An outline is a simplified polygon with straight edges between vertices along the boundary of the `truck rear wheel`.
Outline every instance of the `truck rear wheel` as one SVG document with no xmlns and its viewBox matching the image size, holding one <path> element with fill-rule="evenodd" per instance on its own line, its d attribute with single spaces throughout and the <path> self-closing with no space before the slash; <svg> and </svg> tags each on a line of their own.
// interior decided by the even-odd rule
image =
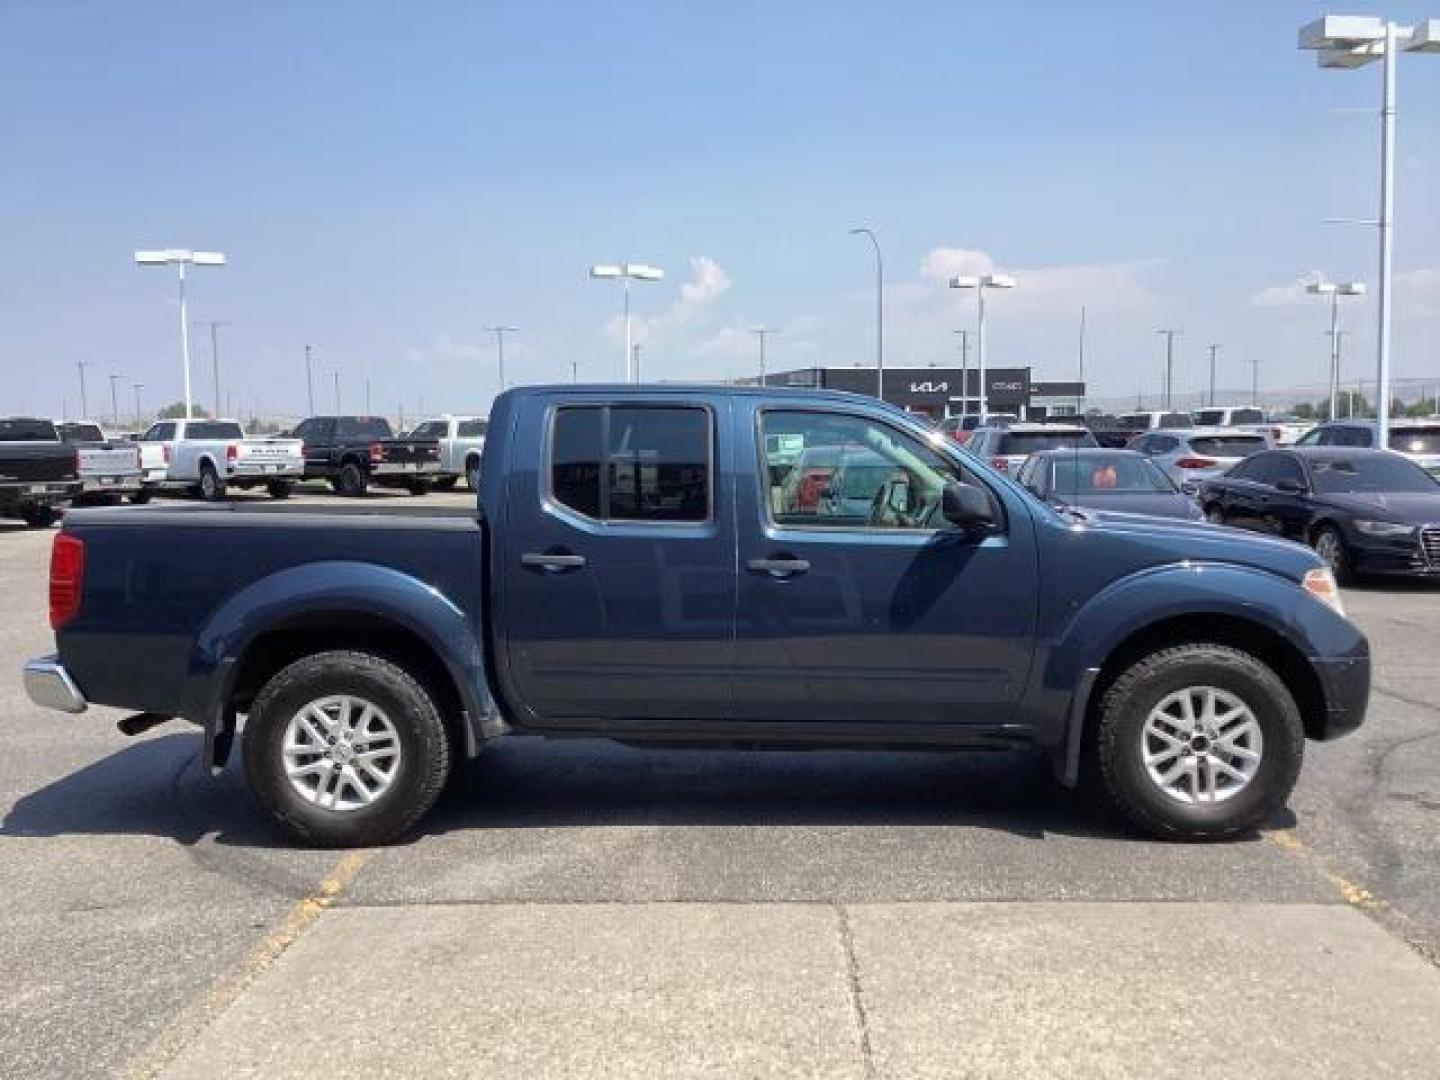
<svg viewBox="0 0 1440 1080">
<path fill-rule="evenodd" d="M 480 484 L 480 462 L 478 457 L 473 457 L 466 462 L 466 477 L 467 485 L 471 491 L 478 492 Z"/>
<path fill-rule="evenodd" d="M 337 491 L 344 497 L 361 497 L 366 494 L 368 486 L 368 478 L 364 470 L 357 463 L 349 462 L 342 466 L 337 482 Z"/>
<path fill-rule="evenodd" d="M 206 502 L 215 502 L 223 500 L 226 495 L 226 481 L 220 477 L 213 464 L 206 462 L 201 465 L 199 488 L 200 497 Z"/>
<path fill-rule="evenodd" d="M 1101 700 L 1094 746 L 1100 788 L 1119 812 L 1146 833 L 1170 840 L 1218 840 L 1254 831 L 1283 806 L 1297 781 L 1303 756 L 1304 730 L 1296 703 L 1277 674 L 1255 656 L 1231 647 L 1204 642 L 1169 647 L 1139 659 L 1117 677 Z"/>
<path fill-rule="evenodd" d="M 21 513 L 22 519 L 29 528 L 47 528 L 54 524 L 58 517 L 58 512 L 54 507 L 46 505 L 32 505 L 24 508 Z"/>
<path fill-rule="evenodd" d="M 286 833 L 301 843 L 325 847 L 352 847 L 385 844 L 404 834 L 430 810 L 442 789 L 450 769 L 450 745 L 439 710 L 425 688 L 397 664 L 376 655 L 354 651 L 332 651 L 308 656 L 285 667 L 262 688 L 249 713 L 242 741 L 247 778 L 254 796 Z"/>
<path fill-rule="evenodd" d="M 267 481 L 266 487 L 269 496 L 274 499 L 288 499 L 292 493 L 293 485 L 290 481 L 277 480 Z"/>
<path fill-rule="evenodd" d="M 436 490 L 450 492 L 457 486 L 458 476 L 444 476 L 434 481 L 434 486 Z"/>
</svg>

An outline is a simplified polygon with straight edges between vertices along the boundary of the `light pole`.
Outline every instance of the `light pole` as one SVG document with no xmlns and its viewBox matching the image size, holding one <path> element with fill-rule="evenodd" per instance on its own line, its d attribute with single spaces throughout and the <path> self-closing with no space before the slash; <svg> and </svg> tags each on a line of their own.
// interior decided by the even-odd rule
<svg viewBox="0 0 1440 1080">
<path fill-rule="evenodd" d="M 306 343 L 304 347 L 306 368 L 307 384 L 308 408 L 310 417 L 316 415 L 314 393 L 312 362 L 313 346 Z"/>
<path fill-rule="evenodd" d="M 631 349 L 633 363 L 634 381 L 638 383 L 641 379 L 641 356 L 642 344 L 637 342 L 632 344 Z"/>
<path fill-rule="evenodd" d="M 1174 351 L 1173 346 L 1175 337 L 1181 334 L 1181 331 L 1172 329 L 1159 329 L 1157 333 L 1166 337 L 1166 361 L 1164 391 L 1164 407 L 1166 411 L 1172 411 L 1173 365 Z"/>
<path fill-rule="evenodd" d="M 876 266 L 876 348 L 877 398 L 884 401 L 884 344 L 883 293 L 884 283 L 883 260 L 879 243 L 875 234 L 869 227 L 857 227 L 849 230 L 849 235 L 865 235 L 870 241 L 874 250 Z"/>
<path fill-rule="evenodd" d="M 1252 366 L 1252 407 L 1258 408 L 1258 370 L 1260 359 L 1258 355 L 1247 358 L 1247 362 Z"/>
<path fill-rule="evenodd" d="M 140 392 L 144 387 L 144 383 L 133 383 L 133 389 L 135 405 L 136 428 L 141 430 L 144 426 L 143 415 L 141 407 Z"/>
<path fill-rule="evenodd" d="M 1339 385 L 1339 333 L 1338 306 L 1340 296 L 1363 296 L 1367 290 L 1362 282 L 1328 282 L 1323 280 L 1306 285 L 1306 291 L 1314 295 L 1330 296 L 1331 315 L 1329 335 L 1331 340 L 1330 398 L 1328 419 L 1335 420 L 1337 416 Z"/>
<path fill-rule="evenodd" d="M 81 360 L 76 363 L 79 374 L 81 405 L 81 412 L 80 417 L 82 420 L 89 419 L 88 406 L 86 396 L 85 369 L 90 366 L 88 362 Z"/>
<path fill-rule="evenodd" d="M 960 394 L 962 415 L 968 413 L 968 383 L 969 361 L 970 330 L 965 329 L 959 329 L 952 332 L 960 337 L 961 361 L 961 381 Z"/>
<path fill-rule="evenodd" d="M 627 381 L 631 383 L 638 381 L 638 375 L 633 367 L 634 357 L 631 346 L 630 291 L 630 280 L 658 282 L 663 279 L 663 269 L 637 263 L 594 264 L 590 269 L 590 276 L 595 279 L 621 280 L 623 284 L 624 357 L 626 366 Z"/>
<path fill-rule="evenodd" d="M 766 385 L 766 340 L 768 336 L 778 333 L 779 331 L 772 328 L 762 326 L 755 328 L 750 331 L 758 338 L 759 354 L 759 384 L 762 386 Z"/>
<path fill-rule="evenodd" d="M 197 324 L 209 327 L 209 332 L 212 356 L 212 372 L 214 388 L 215 418 L 223 415 L 221 408 L 222 400 L 218 351 L 218 327 L 231 325 L 229 321 L 211 320 L 197 320 Z"/>
<path fill-rule="evenodd" d="M 109 375 L 110 386 L 112 397 L 112 417 L 115 427 L 118 429 L 120 425 L 119 420 L 117 388 L 117 383 L 123 376 L 113 373 Z"/>
<path fill-rule="evenodd" d="M 571 363 L 572 371 L 572 383 L 578 383 L 578 360 L 572 359 Z"/>
<path fill-rule="evenodd" d="M 186 420 L 193 418 L 190 372 L 189 327 L 186 299 L 186 266 L 222 266 L 227 263 L 224 253 L 196 251 L 186 249 L 136 250 L 134 257 L 135 263 L 142 266 L 161 265 L 174 265 L 178 267 L 180 309 L 179 313 L 181 334 L 183 373 L 183 388 L 185 415 Z"/>
<path fill-rule="evenodd" d="M 1209 371 L 1208 404 L 1212 409 L 1215 405 L 1216 365 L 1217 353 L 1221 347 L 1219 343 L 1213 343 L 1208 346 L 1209 358 Z"/>
<path fill-rule="evenodd" d="M 519 332 L 517 327 L 501 325 L 497 325 L 485 328 L 490 332 L 494 333 L 497 345 L 498 365 L 498 377 L 501 391 L 506 390 L 506 384 L 504 362 L 504 334 Z"/>
<path fill-rule="evenodd" d="M 975 289 L 977 294 L 977 326 L 976 330 L 978 375 L 980 384 L 979 409 L 979 420 L 982 425 L 988 417 L 988 399 L 985 318 L 985 292 L 989 289 L 1012 289 L 1017 285 L 1014 277 L 1007 274 L 990 273 L 978 276 L 959 276 L 951 279 L 950 288 Z"/>
<path fill-rule="evenodd" d="M 334 391 L 335 411 L 338 416 L 341 413 L 340 402 L 340 374 L 337 367 L 332 373 Z"/>
<path fill-rule="evenodd" d="M 1373 17 L 1355 16 L 1325 16 L 1299 29 L 1299 48 L 1317 51 L 1317 65 L 1323 68 L 1350 69 L 1364 66 L 1378 59 L 1382 61 L 1380 208 L 1377 224 L 1379 235 L 1376 440 L 1374 446 L 1388 448 L 1392 287 L 1396 85 L 1395 63 L 1397 47 L 1412 52 L 1440 52 L 1440 19 L 1430 19 L 1411 27 Z"/>
</svg>

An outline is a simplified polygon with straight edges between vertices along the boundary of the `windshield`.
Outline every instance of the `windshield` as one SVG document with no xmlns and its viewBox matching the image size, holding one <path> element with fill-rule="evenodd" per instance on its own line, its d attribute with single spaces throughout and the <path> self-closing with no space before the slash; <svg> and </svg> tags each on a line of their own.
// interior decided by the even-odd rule
<svg viewBox="0 0 1440 1080">
<path fill-rule="evenodd" d="M 1342 458 L 1317 458 L 1310 461 L 1316 492 L 1324 494 L 1373 493 L 1423 493 L 1434 494 L 1440 491 L 1440 485 L 1420 467 L 1405 459 L 1381 454 L 1372 457 Z"/>
<path fill-rule="evenodd" d="M 1002 436 L 997 453 L 1008 456 L 1020 456 L 1051 449 L 1079 447 L 1093 447 L 1097 445 L 1093 435 L 1087 430 L 1056 430 L 1052 431 L 1018 432 L 1008 431 Z"/>
<path fill-rule="evenodd" d="M 185 438 L 197 440 L 221 440 L 240 439 L 244 438 L 241 426 L 234 422 L 210 422 L 203 421 L 187 423 L 185 430 Z"/>
<path fill-rule="evenodd" d="M 1193 452 L 1204 456 L 1238 458 L 1262 451 L 1269 447 L 1263 435 L 1218 435 L 1193 437 L 1189 439 L 1189 446 Z"/>
<path fill-rule="evenodd" d="M 1389 436 L 1390 449 L 1409 454 L 1440 454 L 1440 425 L 1419 428 L 1407 428 L 1400 430 L 1391 429 Z"/>
<path fill-rule="evenodd" d="M 101 442 L 105 441 L 104 433 L 98 425 L 92 424 L 69 423 L 61 425 L 60 434 L 63 440 L 68 443 L 91 442 Z"/>
<path fill-rule="evenodd" d="M 1097 455 L 1080 453 L 1073 456 L 1056 456 L 1050 460 L 1052 493 L 1063 498 L 1086 494 L 1175 492 L 1176 488 L 1164 473 L 1147 458 L 1115 455 Z"/>
<path fill-rule="evenodd" d="M 59 437 L 53 424 L 49 420 L 16 418 L 0 420 L 0 442 L 41 441 L 58 441 Z"/>
</svg>

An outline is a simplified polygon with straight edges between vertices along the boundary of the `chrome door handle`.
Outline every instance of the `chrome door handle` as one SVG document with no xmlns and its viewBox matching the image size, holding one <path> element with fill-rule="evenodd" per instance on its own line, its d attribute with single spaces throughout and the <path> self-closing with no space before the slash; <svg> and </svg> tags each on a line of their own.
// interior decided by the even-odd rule
<svg viewBox="0 0 1440 1080">
<path fill-rule="evenodd" d="M 751 571 L 768 573 L 774 576 L 785 576 L 807 572 L 811 566 L 808 560 L 796 558 L 757 558 L 748 560 L 747 566 Z"/>
<path fill-rule="evenodd" d="M 586 566 L 586 558 L 581 555 L 553 553 L 523 553 L 521 559 L 522 565 L 548 570 L 558 570 L 580 568 Z"/>
</svg>

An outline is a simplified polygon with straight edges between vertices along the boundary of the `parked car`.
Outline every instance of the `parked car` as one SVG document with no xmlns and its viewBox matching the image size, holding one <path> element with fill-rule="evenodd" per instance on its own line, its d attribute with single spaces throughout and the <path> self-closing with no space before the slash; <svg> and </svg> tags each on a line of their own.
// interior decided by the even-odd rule
<svg viewBox="0 0 1440 1080">
<path fill-rule="evenodd" d="M 968 441 L 976 428 L 982 426 L 982 417 L 978 414 L 958 414 L 939 421 L 938 429 L 957 443 L 962 445 Z M 1015 422 L 1019 419 L 1015 414 L 1005 413 L 992 413 L 986 418 L 988 426 L 1003 427 Z"/>
<path fill-rule="evenodd" d="M 1043 749 L 1067 785 L 1088 769 L 1115 808 L 1141 830 L 1166 838 L 1212 839 L 1248 833 L 1276 813 L 1297 780 L 1304 738 L 1335 738 L 1362 722 L 1369 688 L 1367 640 L 1345 617 L 1331 571 L 1307 548 L 1212 527 L 1128 515 L 1075 528 L 980 462 L 885 403 L 832 392 L 768 387 L 563 386 L 510 389 L 494 402 L 474 516 L 253 514 L 245 528 L 219 528 L 201 507 L 168 507 L 127 514 L 78 510 L 54 541 L 49 592 L 58 653 L 29 662 L 23 677 L 33 702 L 76 713 L 93 703 L 139 711 L 120 724 L 130 734 L 179 716 L 204 730 L 200 764 L 218 772 L 238 738 L 253 794 L 280 827 L 302 843 L 364 846 L 395 839 L 419 821 L 439 796 L 453 761 L 511 733 L 670 746 Z M 863 523 L 828 524 L 818 510 L 785 511 L 767 450 L 855 444 L 885 459 L 895 473 Z"/>
<path fill-rule="evenodd" d="M 1099 445 L 1095 437 L 1089 429 L 1077 423 L 1052 423 L 1024 422 L 1002 427 L 988 426 L 977 429 L 965 446 L 966 450 L 1001 471 L 1014 473 L 1028 456 L 1039 451 L 1058 448 L 1095 447 Z"/>
<path fill-rule="evenodd" d="M 439 444 L 439 467 L 434 486 L 445 491 L 454 488 L 458 480 L 463 476 L 472 491 L 479 491 L 480 465 L 488 423 L 484 417 L 464 416 L 444 416 L 420 423 L 407 437 L 418 439 L 436 439 Z"/>
<path fill-rule="evenodd" d="M 843 519 L 864 525 L 869 521 L 874 501 L 885 489 L 888 482 L 896 477 L 896 471 L 887 459 L 861 444 L 813 446 L 805 449 L 788 473 L 781 487 L 777 512 L 784 514 L 814 514 L 825 518 L 828 524 Z"/>
<path fill-rule="evenodd" d="M 1255 407 L 1238 406 L 1205 408 L 1194 410 L 1190 415 L 1192 427 L 1259 427 L 1267 424 L 1267 417 L 1263 410 Z"/>
<path fill-rule="evenodd" d="M 79 492 L 77 449 L 62 442 L 53 423 L 47 419 L 23 417 L 0 418 L 0 517 L 21 519 L 30 527 L 40 528 L 52 525 L 59 515 L 59 509 Z"/>
<path fill-rule="evenodd" d="M 1295 416 L 1282 414 L 1268 417 L 1262 427 L 1270 436 L 1273 445 L 1278 447 L 1294 445 L 1317 424 L 1314 420 L 1303 420 Z"/>
<path fill-rule="evenodd" d="M 1440 420 L 1416 420 L 1395 418 L 1389 421 L 1389 449 L 1402 454 L 1433 475 L 1440 475 Z M 1298 446 L 1375 448 L 1375 424 L 1373 420 L 1359 419 L 1324 422 L 1315 427 L 1295 442 Z"/>
<path fill-rule="evenodd" d="M 139 444 L 144 477 L 141 491 L 131 500 L 144 503 L 160 488 L 185 488 L 207 501 L 223 501 L 230 486 L 245 490 L 263 485 L 272 498 L 283 499 L 290 495 L 294 482 L 301 478 L 304 466 L 299 440 L 270 436 L 247 437 L 238 421 L 202 419 L 159 420 L 146 431 Z"/>
<path fill-rule="evenodd" d="M 1309 447 L 1270 451 L 1250 457 L 1226 474 L 1201 486 L 1200 499 L 1208 520 L 1292 539 L 1313 546 L 1341 582 L 1361 573 L 1430 577 L 1440 575 L 1440 484 L 1430 474 L 1398 454 L 1362 449 Z"/>
<path fill-rule="evenodd" d="M 1142 514 L 1193 521 L 1205 520 L 1199 506 L 1192 496 L 1180 490 L 1169 477 L 1148 458 L 1133 451 L 1101 448 L 1078 450 L 1047 450 L 1032 455 L 1020 466 L 1016 480 L 1045 502 L 1058 507 L 1092 511 Z"/>
<path fill-rule="evenodd" d="M 328 480 L 335 491 L 347 497 L 363 497 L 371 483 L 381 486 L 404 488 L 417 495 L 426 493 L 440 475 L 439 441 L 434 438 L 393 436 L 388 419 L 376 416 L 317 416 L 301 421 L 292 434 L 303 442 L 304 478 Z"/>
<path fill-rule="evenodd" d="M 141 490 L 142 471 L 139 448 L 133 443 L 114 439 L 107 435 L 100 425 L 92 421 L 76 421 L 59 424 L 57 431 L 62 441 L 77 450 L 77 468 L 82 488 L 74 499 L 76 506 L 88 503 L 116 503 L 125 495 L 134 495 Z"/>
<path fill-rule="evenodd" d="M 1176 411 L 1150 410 L 1122 414 L 1117 417 L 1118 426 L 1140 432 L 1161 429 L 1180 429 L 1196 426 L 1190 414 Z"/>
<path fill-rule="evenodd" d="M 1138 437 L 1127 447 L 1151 458 L 1182 489 L 1223 473 L 1245 457 L 1270 448 L 1269 438 L 1264 433 L 1222 428 L 1160 429 Z"/>
</svg>

